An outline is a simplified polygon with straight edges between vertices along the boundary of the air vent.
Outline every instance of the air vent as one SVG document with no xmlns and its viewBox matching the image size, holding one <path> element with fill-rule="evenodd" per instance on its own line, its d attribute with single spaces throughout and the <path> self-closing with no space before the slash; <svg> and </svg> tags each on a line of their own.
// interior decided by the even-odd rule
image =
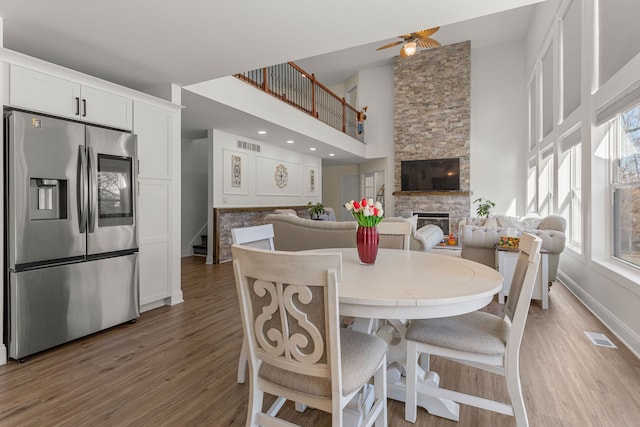
<svg viewBox="0 0 640 427">
<path fill-rule="evenodd" d="M 617 348 L 617 346 L 616 345 L 612 343 L 608 337 L 601 333 L 589 332 L 585 332 L 585 333 L 590 340 L 591 340 L 594 345 L 601 346 L 611 348 Z"/>
<path fill-rule="evenodd" d="M 256 152 L 260 152 L 260 145 L 251 143 L 241 140 L 237 140 L 237 146 L 238 148 Z"/>
</svg>

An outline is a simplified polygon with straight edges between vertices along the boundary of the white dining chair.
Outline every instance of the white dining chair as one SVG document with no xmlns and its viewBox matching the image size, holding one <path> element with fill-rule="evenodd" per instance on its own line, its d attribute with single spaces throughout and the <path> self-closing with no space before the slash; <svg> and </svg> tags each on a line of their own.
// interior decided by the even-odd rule
<svg viewBox="0 0 640 427">
<path fill-rule="evenodd" d="M 238 228 L 233 228 L 231 231 L 233 244 L 245 245 L 252 247 L 270 250 L 274 250 L 274 231 L 272 223 L 264 225 L 252 226 Z M 238 383 L 244 383 L 246 379 L 247 355 L 247 350 L 244 338 L 238 363 L 237 380 Z"/>
<path fill-rule="evenodd" d="M 332 414 L 332 426 L 344 426 L 343 409 L 373 378 L 374 401 L 369 411 L 362 415 L 362 425 L 387 426 L 386 397 L 386 342 L 377 336 L 339 328 L 337 291 L 342 272 L 342 259 L 340 253 L 306 253 L 262 250 L 238 245 L 232 245 L 234 270 L 244 332 L 248 346 L 250 392 L 246 425 L 287 426 L 294 425 L 277 417 L 278 412 L 286 400 L 291 400 Z M 264 392 L 279 397 L 268 410 L 263 411 L 263 398 Z"/>
<path fill-rule="evenodd" d="M 410 250 L 410 238 L 412 229 L 412 225 L 410 221 L 396 221 L 382 220 L 377 226 L 378 231 L 380 238 L 379 248 Z"/>
<path fill-rule="evenodd" d="M 420 320 L 412 321 L 406 331 L 407 357 L 405 420 L 415 423 L 417 415 L 417 390 L 433 396 L 509 415 L 514 416 L 518 427 L 528 426 L 528 420 L 522 392 L 519 374 L 519 352 L 531 298 L 540 260 L 541 239 L 528 233 L 521 235 L 519 256 L 507 300 L 504 316 L 500 317 L 486 312 L 478 311 L 454 317 Z M 418 358 L 421 353 L 426 354 L 421 367 L 428 371 L 429 355 L 441 356 L 477 368 L 501 375 L 505 378 L 510 403 L 505 403 L 442 388 L 422 387 L 418 384 Z"/>
</svg>

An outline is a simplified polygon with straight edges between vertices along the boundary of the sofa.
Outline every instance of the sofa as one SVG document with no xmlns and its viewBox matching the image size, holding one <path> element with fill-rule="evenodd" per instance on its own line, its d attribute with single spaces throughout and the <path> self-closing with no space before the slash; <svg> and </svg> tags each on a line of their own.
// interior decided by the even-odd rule
<svg viewBox="0 0 640 427">
<path fill-rule="evenodd" d="M 274 225 L 274 245 L 277 250 L 296 251 L 315 249 L 347 247 L 356 247 L 357 221 L 321 221 L 308 219 L 285 213 L 274 213 L 265 216 L 264 222 Z M 443 237 L 442 229 L 434 225 L 428 225 L 418 230 L 414 229 L 417 222 L 417 218 L 385 218 L 384 221 L 412 221 L 412 237 L 410 241 L 410 250 L 428 251 L 441 241 Z M 391 247 L 391 240 L 395 236 L 380 236 L 380 248 Z"/>
<path fill-rule="evenodd" d="M 488 218 L 465 218 L 459 224 L 459 244 L 461 248 L 461 257 L 472 260 L 496 268 L 495 253 L 495 245 L 499 243 L 501 236 L 518 236 L 524 231 L 542 238 L 542 250 L 549 252 L 549 281 L 555 280 L 559 262 L 559 258 L 565 247 L 566 241 L 566 221 L 562 216 L 552 215 L 546 217 L 530 216 L 521 218 L 503 215 L 498 215 Z"/>
</svg>

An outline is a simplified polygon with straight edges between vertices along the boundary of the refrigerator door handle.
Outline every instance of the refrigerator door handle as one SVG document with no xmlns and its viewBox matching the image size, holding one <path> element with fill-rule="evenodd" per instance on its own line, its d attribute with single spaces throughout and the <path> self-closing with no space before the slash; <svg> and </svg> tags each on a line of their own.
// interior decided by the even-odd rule
<svg viewBox="0 0 640 427">
<path fill-rule="evenodd" d="M 87 167 L 86 163 L 87 163 L 85 148 L 82 144 L 79 147 L 79 158 L 77 176 L 78 174 L 78 205 L 79 227 L 80 233 L 85 233 L 87 225 Z"/>
<path fill-rule="evenodd" d="M 87 172 L 88 180 L 88 233 L 94 233 L 95 229 L 95 220 L 96 212 L 93 211 L 97 209 L 96 191 L 97 193 L 97 182 L 93 182 L 94 180 L 94 174 L 93 170 L 94 166 L 94 162 L 93 147 L 90 146 L 87 148 L 88 152 Z M 97 173 L 95 176 L 97 177 Z"/>
</svg>

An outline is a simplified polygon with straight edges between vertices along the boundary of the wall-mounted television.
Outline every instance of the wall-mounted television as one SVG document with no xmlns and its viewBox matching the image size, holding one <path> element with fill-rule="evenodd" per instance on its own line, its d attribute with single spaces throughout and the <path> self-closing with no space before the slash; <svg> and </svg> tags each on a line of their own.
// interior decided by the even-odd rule
<svg viewBox="0 0 640 427">
<path fill-rule="evenodd" d="M 445 159 L 429 159 L 421 160 L 401 161 L 401 191 L 460 191 L 460 165 L 459 158 L 447 158 Z"/>
</svg>

